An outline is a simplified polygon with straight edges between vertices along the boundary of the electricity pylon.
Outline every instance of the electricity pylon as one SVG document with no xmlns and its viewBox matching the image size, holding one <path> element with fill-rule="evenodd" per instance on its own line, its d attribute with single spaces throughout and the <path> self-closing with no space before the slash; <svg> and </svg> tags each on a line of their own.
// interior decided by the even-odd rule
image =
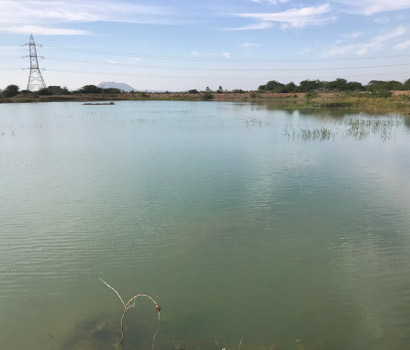
<svg viewBox="0 0 410 350">
<path fill-rule="evenodd" d="M 42 47 L 41 45 L 35 44 L 35 42 L 32 34 L 31 33 L 29 43 L 22 46 L 29 46 L 29 56 L 25 56 L 24 58 L 30 58 L 30 72 L 27 85 L 27 90 L 34 91 L 42 88 L 46 88 L 46 85 L 41 73 L 41 71 L 39 67 L 38 58 L 45 58 L 42 56 L 37 56 L 37 47 Z"/>
</svg>

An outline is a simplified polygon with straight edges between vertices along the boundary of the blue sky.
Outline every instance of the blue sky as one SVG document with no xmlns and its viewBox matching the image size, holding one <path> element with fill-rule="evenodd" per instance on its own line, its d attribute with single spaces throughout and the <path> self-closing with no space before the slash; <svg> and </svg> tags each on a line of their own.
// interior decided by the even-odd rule
<svg viewBox="0 0 410 350">
<path fill-rule="evenodd" d="M 29 52 L 20 45 L 28 42 L 30 33 L 34 35 L 36 42 L 43 45 L 38 54 L 46 57 L 40 61 L 46 85 L 59 85 L 74 89 L 87 84 L 97 84 L 103 81 L 125 82 L 140 90 L 167 90 L 171 91 L 222 87 L 226 89 L 254 89 L 270 80 L 299 82 L 306 79 L 332 80 L 341 77 L 366 83 L 372 79 L 405 81 L 410 77 L 410 0 L 339 0 L 331 1 L 257 0 L 216 0 L 200 1 L 176 0 L 172 1 L 156 0 L 147 1 L 127 0 L 0 0 L 0 89 L 13 82 L 25 89 L 28 76 L 28 59 L 20 58 Z"/>
</svg>

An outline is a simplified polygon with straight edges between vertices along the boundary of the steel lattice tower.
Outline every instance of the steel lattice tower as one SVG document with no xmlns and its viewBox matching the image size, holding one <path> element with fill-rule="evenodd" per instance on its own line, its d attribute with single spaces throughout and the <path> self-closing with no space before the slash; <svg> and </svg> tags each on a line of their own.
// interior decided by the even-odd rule
<svg viewBox="0 0 410 350">
<path fill-rule="evenodd" d="M 30 59 L 30 72 L 27 85 L 27 90 L 34 91 L 42 88 L 46 88 L 45 82 L 43 78 L 39 67 L 38 58 L 45 58 L 37 55 L 37 47 L 43 47 L 40 45 L 36 45 L 32 34 L 31 33 L 29 43 L 23 46 L 29 46 L 29 56 L 25 56 Z"/>
</svg>

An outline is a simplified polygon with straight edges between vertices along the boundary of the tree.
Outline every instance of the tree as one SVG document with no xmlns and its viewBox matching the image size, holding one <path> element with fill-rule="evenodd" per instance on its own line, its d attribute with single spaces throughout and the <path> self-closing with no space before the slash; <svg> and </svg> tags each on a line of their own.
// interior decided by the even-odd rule
<svg viewBox="0 0 410 350">
<path fill-rule="evenodd" d="M 408 79 L 408 81 L 407 79 L 403 85 L 404 90 L 410 90 L 410 79 Z"/>
<path fill-rule="evenodd" d="M 12 85 L 14 84 L 10 85 L 9 85 L 3 90 L 2 95 L 5 97 L 12 97 L 16 96 L 19 92 L 19 87 L 16 85 Z"/>
<path fill-rule="evenodd" d="M 336 80 L 328 82 L 325 83 L 325 88 L 331 90 L 345 91 L 347 88 L 347 81 L 346 79 L 338 78 Z"/>
<path fill-rule="evenodd" d="M 61 88 L 60 86 L 49 86 L 46 88 L 40 89 L 38 92 L 39 95 L 66 95 L 70 93 L 66 87 Z"/>
<path fill-rule="evenodd" d="M 86 93 L 84 94 L 93 93 L 101 93 L 102 91 L 102 89 L 94 85 L 85 85 L 78 91 L 81 93 Z"/>
<path fill-rule="evenodd" d="M 299 91 L 302 92 L 309 92 L 317 90 L 322 88 L 325 86 L 325 82 L 323 82 L 319 80 L 303 80 L 305 81 L 301 81 L 299 85 Z"/>
<path fill-rule="evenodd" d="M 366 85 L 367 90 L 373 91 L 384 90 L 402 90 L 404 87 L 402 83 L 401 82 L 392 80 L 393 81 L 387 81 L 373 80 L 369 82 L 367 86 Z"/>
<path fill-rule="evenodd" d="M 359 82 L 351 81 L 353 82 L 348 82 L 346 85 L 346 89 L 349 91 L 361 91 L 365 90 L 365 87 Z"/>
<path fill-rule="evenodd" d="M 106 88 L 101 90 L 103 91 L 101 92 L 108 93 L 117 94 L 122 93 L 122 90 L 121 90 L 117 88 Z"/>
<path fill-rule="evenodd" d="M 298 87 L 297 86 L 294 82 L 291 82 L 287 84 L 282 88 L 281 92 L 288 93 L 293 93 L 298 91 Z"/>
<path fill-rule="evenodd" d="M 282 92 L 282 90 L 285 86 L 285 85 L 275 80 L 271 80 L 273 81 L 269 81 L 266 85 L 263 85 L 259 86 L 258 90 L 263 91 Z"/>
<path fill-rule="evenodd" d="M 215 92 L 219 93 L 223 93 L 223 89 L 222 86 L 219 86 L 218 90 Z"/>
</svg>

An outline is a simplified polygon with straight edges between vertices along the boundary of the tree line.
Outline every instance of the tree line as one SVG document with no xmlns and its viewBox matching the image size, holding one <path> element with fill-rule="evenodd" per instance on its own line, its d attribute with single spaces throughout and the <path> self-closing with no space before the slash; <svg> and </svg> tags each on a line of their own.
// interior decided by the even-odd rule
<svg viewBox="0 0 410 350">
<path fill-rule="evenodd" d="M 307 80 L 301 81 L 298 85 L 293 82 L 286 84 L 281 83 L 275 80 L 270 81 L 263 85 L 259 86 L 258 91 L 264 92 L 265 91 L 283 93 L 295 93 L 299 92 L 304 93 L 316 91 L 382 91 L 405 90 L 410 90 L 410 79 L 406 80 L 404 83 L 393 80 L 388 81 L 376 80 L 371 80 L 368 84 L 364 85 L 359 82 L 353 81 L 348 81 L 345 79 L 339 78 L 333 81 Z"/>
<path fill-rule="evenodd" d="M 333 81 L 307 80 L 301 81 L 298 85 L 293 82 L 284 84 L 275 80 L 272 80 L 263 85 L 258 86 L 258 92 L 294 93 L 306 93 L 318 91 L 332 91 L 353 92 L 368 91 L 377 93 L 398 90 L 410 90 L 410 78 L 403 83 L 393 80 L 388 81 L 376 80 L 371 80 L 368 84 L 364 85 L 362 83 L 354 81 L 348 81 L 345 79 L 339 78 Z M 114 94 L 119 94 L 125 92 L 115 88 L 101 88 L 94 85 L 86 85 L 77 90 L 71 91 L 65 87 L 57 86 L 49 86 L 36 91 L 35 94 L 40 95 L 56 95 L 99 94 L 105 93 Z M 30 95 L 35 93 L 27 90 L 20 90 L 17 85 L 12 84 L 8 86 L 0 93 L 0 97 L 10 98 L 22 94 Z M 219 93 L 227 92 L 240 93 L 246 92 L 241 89 L 235 89 L 231 91 L 224 90 L 220 85 L 218 89 L 214 92 Z M 186 91 L 189 93 L 200 93 L 195 89 Z M 213 92 L 208 86 L 205 92 L 209 94 Z"/>
<path fill-rule="evenodd" d="M 113 88 L 101 88 L 94 85 L 86 85 L 81 88 L 77 90 L 69 91 L 66 87 L 56 86 L 49 86 L 45 88 L 39 89 L 35 94 L 40 95 L 55 95 L 86 94 L 90 94 L 111 93 L 109 94 L 118 93 L 122 93 L 123 91 L 119 89 Z M 12 84 L 8 86 L 4 89 L 0 95 L 7 98 L 16 96 L 21 93 L 22 94 L 33 94 L 35 93 L 31 91 L 25 90 L 20 90 L 17 85 Z"/>
</svg>

